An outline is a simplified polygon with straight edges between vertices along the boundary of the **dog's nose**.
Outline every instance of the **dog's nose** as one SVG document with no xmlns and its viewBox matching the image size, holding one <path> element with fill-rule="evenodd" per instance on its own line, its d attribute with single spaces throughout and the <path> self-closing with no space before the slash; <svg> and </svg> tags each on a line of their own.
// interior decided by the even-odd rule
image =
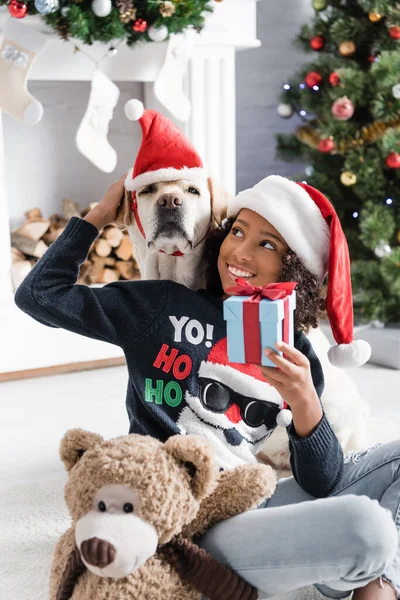
<svg viewBox="0 0 400 600">
<path fill-rule="evenodd" d="M 177 208 L 183 205 L 183 201 L 178 195 L 171 193 L 165 193 L 160 196 L 157 202 L 159 206 L 171 209 Z"/>
<path fill-rule="evenodd" d="M 86 562 L 87 563 L 93 566 L 101 568 L 105 568 L 115 560 L 116 554 L 115 546 L 106 541 L 95 537 L 84 541 L 83 541 L 80 548 L 83 557 Z"/>
</svg>

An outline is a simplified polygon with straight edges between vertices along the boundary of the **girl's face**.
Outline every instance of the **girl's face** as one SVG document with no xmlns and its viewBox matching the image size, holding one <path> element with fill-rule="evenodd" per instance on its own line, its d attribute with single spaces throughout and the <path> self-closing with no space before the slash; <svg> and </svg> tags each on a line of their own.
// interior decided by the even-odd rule
<svg viewBox="0 0 400 600">
<path fill-rule="evenodd" d="M 227 236 L 221 246 L 218 261 L 218 269 L 223 289 L 235 285 L 235 279 L 239 277 L 245 279 L 253 285 L 262 286 L 279 281 L 282 261 L 282 257 L 290 249 L 285 241 L 276 229 L 265 219 L 255 212 L 248 209 L 242 209 Z"/>
</svg>

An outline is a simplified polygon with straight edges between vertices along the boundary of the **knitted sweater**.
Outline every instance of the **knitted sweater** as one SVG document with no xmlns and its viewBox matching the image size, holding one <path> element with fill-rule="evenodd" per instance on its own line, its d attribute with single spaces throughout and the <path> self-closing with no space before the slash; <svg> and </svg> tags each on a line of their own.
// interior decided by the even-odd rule
<svg viewBox="0 0 400 600">
<path fill-rule="evenodd" d="M 39 261 L 17 290 L 15 300 L 18 307 L 44 325 L 66 329 L 79 334 L 121 346 L 126 357 L 129 376 L 126 404 L 130 423 L 130 433 L 148 434 L 164 441 L 170 436 L 178 433 L 203 435 L 208 439 L 222 468 L 230 468 L 245 462 L 252 462 L 275 427 L 277 414 L 276 391 L 264 381 L 250 375 L 255 366 L 237 365 L 227 362 L 226 324 L 223 318 L 222 301 L 205 291 L 194 291 L 170 281 L 120 281 L 98 288 L 76 284 L 80 266 L 85 261 L 90 247 L 98 235 L 98 231 L 91 223 L 73 217 L 62 234 Z M 327 496 L 340 479 L 343 463 L 343 453 L 325 415 L 309 437 L 297 437 L 293 424 L 288 428 L 292 467 L 295 478 L 305 490 L 317 497 Z M 307 338 L 297 331 L 294 345 L 310 359 L 313 380 L 318 394 L 322 393 L 324 384 L 322 368 Z M 264 421 L 257 426 L 249 427 L 247 416 L 259 409 L 261 399 L 264 404 Z"/>
</svg>

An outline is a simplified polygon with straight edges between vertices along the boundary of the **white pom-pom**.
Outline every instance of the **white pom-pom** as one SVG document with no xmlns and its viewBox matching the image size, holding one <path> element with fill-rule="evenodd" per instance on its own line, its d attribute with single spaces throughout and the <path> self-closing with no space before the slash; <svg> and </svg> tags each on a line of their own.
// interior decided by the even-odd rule
<svg viewBox="0 0 400 600">
<path fill-rule="evenodd" d="M 371 355 L 371 348 L 367 341 L 361 340 L 356 340 L 349 344 L 341 344 L 331 347 L 328 352 L 328 358 L 332 365 L 341 368 L 355 368 L 362 365 L 368 361 Z"/>
<path fill-rule="evenodd" d="M 142 102 L 136 99 L 130 99 L 125 105 L 125 113 L 127 118 L 132 121 L 137 121 L 143 116 L 144 112 L 144 107 Z"/>
<path fill-rule="evenodd" d="M 276 418 L 277 425 L 283 427 L 287 427 L 291 424 L 292 420 L 292 413 L 290 410 L 286 409 L 282 409 L 278 414 Z"/>
</svg>

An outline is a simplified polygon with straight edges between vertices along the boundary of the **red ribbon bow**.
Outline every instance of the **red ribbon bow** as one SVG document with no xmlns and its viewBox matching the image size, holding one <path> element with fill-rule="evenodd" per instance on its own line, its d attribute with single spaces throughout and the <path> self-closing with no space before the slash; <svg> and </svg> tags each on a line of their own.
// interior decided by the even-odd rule
<svg viewBox="0 0 400 600">
<path fill-rule="evenodd" d="M 264 286 L 254 286 L 244 279 L 240 278 L 236 278 L 236 286 L 227 288 L 225 292 L 233 295 L 244 296 L 251 296 L 252 299 L 259 302 L 262 298 L 266 298 L 273 300 L 283 299 L 287 297 L 292 293 L 298 282 L 285 282 L 271 283 Z"/>
</svg>

